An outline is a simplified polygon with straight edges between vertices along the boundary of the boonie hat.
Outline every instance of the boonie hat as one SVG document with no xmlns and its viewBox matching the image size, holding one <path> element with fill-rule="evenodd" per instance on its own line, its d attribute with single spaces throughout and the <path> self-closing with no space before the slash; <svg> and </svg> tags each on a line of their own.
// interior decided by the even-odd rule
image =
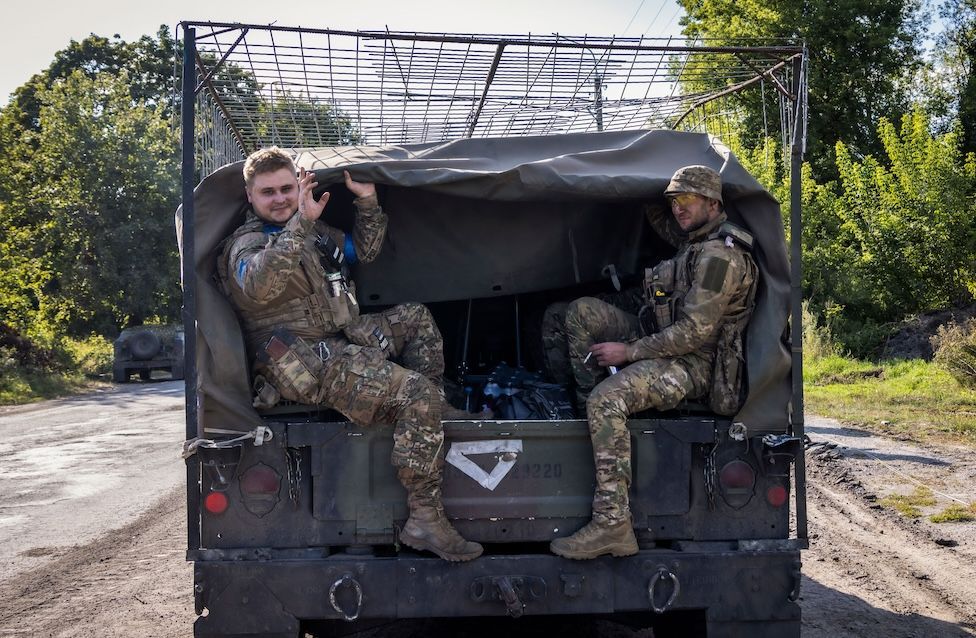
<svg viewBox="0 0 976 638">
<path fill-rule="evenodd" d="M 664 193 L 665 196 L 675 195 L 681 193 L 692 193 L 716 200 L 723 204 L 720 175 L 714 170 L 706 166 L 700 165 L 692 165 L 680 168 L 674 173 Z"/>
</svg>

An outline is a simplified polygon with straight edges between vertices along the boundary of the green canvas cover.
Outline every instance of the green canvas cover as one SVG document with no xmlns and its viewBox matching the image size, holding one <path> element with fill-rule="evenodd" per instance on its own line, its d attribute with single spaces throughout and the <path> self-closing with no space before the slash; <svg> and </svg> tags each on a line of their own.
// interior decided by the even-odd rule
<svg viewBox="0 0 976 638">
<path fill-rule="evenodd" d="M 547 136 L 463 139 L 452 142 L 380 147 L 350 147 L 301 150 L 295 163 L 314 172 L 322 190 L 329 187 L 334 196 L 324 214 L 327 221 L 341 228 L 350 228 L 352 207 L 342 182 L 342 169 L 349 169 L 355 180 L 377 182 L 381 204 L 389 215 L 389 231 L 381 255 L 374 263 L 357 265 L 353 273 L 364 306 L 488 297 L 553 289 L 601 279 L 603 266 L 613 263 L 622 272 L 638 273 L 640 250 L 647 232 L 640 205 L 659 200 L 674 171 L 683 165 L 705 164 L 722 174 L 724 204 L 731 219 L 755 235 L 755 257 L 762 273 L 756 307 L 747 334 L 749 397 L 735 420 L 743 422 L 751 433 L 786 431 L 791 392 L 789 352 L 784 342 L 790 298 L 790 272 L 779 205 L 716 138 L 707 134 L 641 130 Z M 241 161 L 208 175 L 195 190 L 195 251 L 193 268 L 197 279 L 197 355 L 201 424 L 207 429 L 248 430 L 261 421 L 251 406 L 248 371 L 241 333 L 234 311 L 213 282 L 218 246 L 241 222 L 247 205 Z M 181 211 L 177 211 L 177 228 L 181 233 Z"/>
</svg>

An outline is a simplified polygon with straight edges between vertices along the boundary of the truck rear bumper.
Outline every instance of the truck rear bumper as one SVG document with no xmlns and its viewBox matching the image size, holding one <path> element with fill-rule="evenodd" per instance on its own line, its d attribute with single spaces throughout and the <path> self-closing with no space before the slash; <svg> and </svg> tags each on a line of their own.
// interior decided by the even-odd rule
<svg viewBox="0 0 976 638">
<path fill-rule="evenodd" d="M 704 610 L 710 624 L 769 622 L 799 628 L 800 555 L 798 551 L 739 551 L 691 553 L 665 550 L 645 550 L 632 557 L 573 561 L 549 555 L 494 555 L 457 565 L 415 554 L 387 558 L 338 554 L 320 559 L 221 561 L 198 560 L 194 565 L 197 612 L 209 611 L 196 622 L 196 635 L 293 635 L 302 620 L 362 620 L 369 619 L 578 614 L 609 614 L 619 612 L 661 613 L 677 610 Z"/>
</svg>

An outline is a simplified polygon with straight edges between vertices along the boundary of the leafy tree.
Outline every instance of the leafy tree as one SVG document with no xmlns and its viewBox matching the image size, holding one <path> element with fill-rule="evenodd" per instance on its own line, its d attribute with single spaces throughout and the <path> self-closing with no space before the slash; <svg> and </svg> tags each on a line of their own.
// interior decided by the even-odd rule
<svg viewBox="0 0 976 638">
<path fill-rule="evenodd" d="M 874 132 L 881 117 L 896 118 L 908 109 L 906 78 L 920 64 L 919 45 L 922 34 L 922 18 L 919 0 L 894 0 L 887 2 L 872 0 L 848 0 L 841 3 L 825 0 L 678 0 L 686 15 L 682 20 L 686 38 L 708 38 L 710 44 L 763 45 L 771 38 L 786 38 L 807 44 L 810 52 L 808 153 L 817 179 L 837 176 L 833 160 L 835 144 L 841 140 L 857 158 L 882 151 Z M 768 131 L 764 130 L 761 98 L 755 93 L 740 98 L 746 113 L 741 128 L 749 145 L 755 145 Z M 716 81 L 701 78 L 691 90 Z M 769 110 L 768 117 L 775 120 L 775 108 Z"/>
<path fill-rule="evenodd" d="M 818 184 L 808 163 L 803 165 L 801 176 L 801 202 L 804 220 L 803 232 L 804 294 L 821 323 L 829 326 L 842 345 L 860 357 L 874 352 L 893 325 L 910 315 L 972 302 L 976 294 L 976 204 L 971 196 L 976 189 L 976 154 L 962 155 L 958 128 L 943 133 L 933 132 L 933 118 L 918 108 L 903 117 L 899 128 L 884 118 L 877 127 L 883 154 L 857 159 L 842 142 L 836 149 L 838 179 Z M 759 146 L 747 148 L 733 135 L 732 146 L 741 162 L 784 206 L 784 225 L 789 228 L 789 177 L 785 173 L 778 143 L 769 138 Z"/>
<path fill-rule="evenodd" d="M 115 75 L 124 70 L 128 72 L 130 94 L 133 100 L 144 102 L 150 105 L 165 104 L 168 113 L 172 107 L 175 43 L 166 26 L 160 26 L 155 39 L 147 35 L 134 42 L 125 42 L 117 35 L 110 39 L 92 34 L 80 42 L 72 40 L 66 48 L 56 53 L 54 59 L 47 69 L 35 75 L 12 94 L 10 103 L 5 109 L 21 128 L 36 131 L 39 126 L 40 102 L 37 94 L 78 70 L 91 78 L 103 73 Z"/>
<path fill-rule="evenodd" d="M 962 146 L 964 152 L 976 152 L 976 0 L 946 0 L 941 9 L 940 13 L 946 26 L 945 30 L 939 37 L 936 49 L 936 56 L 946 77 L 946 94 L 957 96 L 954 106 L 962 129 Z"/>
<path fill-rule="evenodd" d="M 885 153 L 878 159 L 870 155 L 858 161 L 843 143 L 837 143 L 838 181 L 817 185 L 805 167 L 803 179 L 804 234 L 804 290 L 821 319 L 832 326 L 841 342 L 859 356 L 870 354 L 887 331 L 887 327 L 910 315 L 970 302 L 976 294 L 976 207 L 970 194 L 976 189 L 976 155 L 961 155 L 958 131 L 933 135 L 931 118 L 918 109 L 904 116 L 900 128 L 883 118 L 877 131 Z"/>
<path fill-rule="evenodd" d="M 92 77 L 78 70 L 35 93 L 38 107 L 37 132 L 30 133 L 34 156 L 28 167 L 3 166 L 22 182 L 6 203 L 0 201 L 0 301 L 16 327 L 27 330 L 27 334 L 49 342 L 55 332 L 81 337 L 94 332 L 111 336 L 122 326 L 156 316 L 176 316 L 179 307 L 178 270 L 172 217 L 179 195 L 176 139 L 159 101 L 153 106 L 133 98 L 127 69 L 116 75 L 103 72 Z"/>
<path fill-rule="evenodd" d="M 159 103 L 154 107 L 131 97 L 129 74 L 124 69 L 117 77 L 104 73 L 91 78 L 78 71 L 37 94 L 40 102 L 37 169 L 42 178 L 33 185 L 33 199 L 36 209 L 33 240 L 37 257 L 50 263 L 51 278 L 43 287 L 42 317 L 53 324 L 64 326 L 69 334 L 82 335 L 92 331 L 110 335 L 124 325 L 139 323 L 156 314 L 176 316 L 179 307 L 178 270 L 172 214 L 177 205 L 179 193 L 176 139 Z"/>
<path fill-rule="evenodd" d="M 976 224 L 972 221 L 976 209 L 970 196 L 976 179 L 976 161 L 960 156 L 958 134 L 950 133 L 936 137 L 929 132 L 929 117 L 918 111 L 904 116 L 900 131 L 890 122 L 883 119 L 879 127 L 879 137 L 884 147 L 887 163 L 883 165 L 872 157 L 856 163 L 843 144 L 838 144 L 838 162 L 843 188 L 836 212 L 860 253 L 857 267 L 872 290 L 872 308 L 862 310 L 884 319 L 900 318 L 900 313 L 911 313 L 944 307 L 969 299 L 976 290 L 976 265 L 972 262 L 976 249 Z"/>
<path fill-rule="evenodd" d="M 170 128 L 172 108 L 173 59 L 175 44 L 163 27 L 155 38 L 146 36 L 132 43 L 93 35 L 58 52 L 50 66 L 17 89 L 0 117 L 0 313 L 14 328 L 49 345 L 62 335 L 86 336 L 93 331 L 113 336 L 122 325 L 155 316 L 174 316 L 178 308 L 178 265 L 175 259 L 172 213 L 178 201 L 178 172 L 176 164 L 176 142 Z"/>
</svg>

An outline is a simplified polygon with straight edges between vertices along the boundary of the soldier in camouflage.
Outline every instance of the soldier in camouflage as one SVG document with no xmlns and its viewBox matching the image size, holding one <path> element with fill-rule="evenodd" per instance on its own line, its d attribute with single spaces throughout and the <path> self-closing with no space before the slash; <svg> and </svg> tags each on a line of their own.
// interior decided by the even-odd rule
<svg viewBox="0 0 976 638">
<path fill-rule="evenodd" d="M 408 493 L 409 517 L 399 537 L 402 544 L 454 561 L 470 560 L 482 554 L 482 546 L 462 538 L 445 517 L 440 492 L 444 461 L 442 378 L 444 367 L 442 338 L 426 306 L 406 303 L 376 314 L 360 314 L 353 281 L 348 279 L 348 264 L 372 261 L 381 249 L 388 219 L 378 204 L 374 184 L 357 182 L 345 171 L 345 185 L 355 197 L 355 223 L 351 235 L 329 226 L 320 218 L 330 195 L 314 200 L 315 175 L 302 169 L 298 177 L 291 157 L 275 147 L 256 151 L 245 162 L 243 174 L 250 207 L 244 224 L 226 241 L 218 265 L 219 279 L 242 321 L 248 351 L 254 362 L 256 407 L 271 405 L 279 398 L 335 409 L 360 426 L 395 422 L 392 462 Z"/>
<path fill-rule="evenodd" d="M 629 414 L 652 408 L 663 410 L 675 408 L 684 398 L 703 398 L 711 391 L 717 344 L 726 325 L 741 330 L 751 311 L 758 270 L 750 251 L 751 235 L 728 222 L 722 208 L 721 176 L 706 166 L 687 166 L 675 172 L 664 194 L 671 204 L 671 216 L 658 207 L 648 209 L 649 222 L 660 235 L 679 248 L 675 258 L 663 261 L 645 274 L 644 306 L 637 316 L 597 298 L 580 298 L 566 307 L 565 329 L 572 372 L 580 395 L 588 396 L 585 403 L 596 465 L 596 485 L 591 523 L 571 536 L 551 541 L 551 550 L 560 556 L 585 560 L 606 554 L 625 557 L 639 551 L 628 503 L 631 480 L 631 444 L 626 422 Z M 609 366 L 619 367 L 619 373 L 607 376 Z"/>
</svg>

